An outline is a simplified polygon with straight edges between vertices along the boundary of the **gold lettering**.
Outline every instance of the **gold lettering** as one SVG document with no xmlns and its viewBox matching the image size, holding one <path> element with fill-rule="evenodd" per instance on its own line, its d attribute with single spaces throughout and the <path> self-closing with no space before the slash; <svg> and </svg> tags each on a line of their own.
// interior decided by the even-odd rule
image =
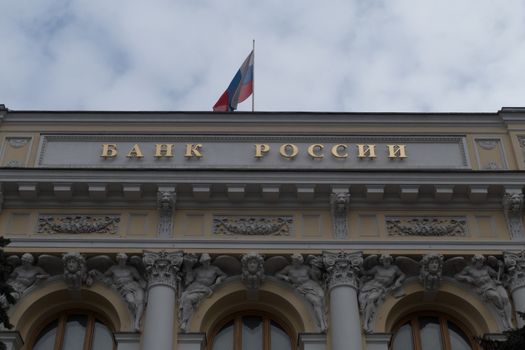
<svg viewBox="0 0 525 350">
<path fill-rule="evenodd" d="M 324 154 L 322 153 L 316 153 L 317 149 L 318 151 L 322 151 L 324 149 L 324 145 L 320 144 L 313 144 L 309 146 L 307 151 L 309 155 L 313 158 L 324 158 Z"/>
<path fill-rule="evenodd" d="M 116 144 L 102 144 L 102 152 L 100 156 L 106 158 L 112 158 L 116 157 L 118 153 Z"/>
<path fill-rule="evenodd" d="M 406 146 L 404 145 L 387 145 L 389 154 L 388 157 L 391 158 L 406 158 Z"/>
<path fill-rule="evenodd" d="M 348 151 L 347 153 L 348 146 L 344 144 L 336 144 L 338 145 L 334 145 L 331 150 L 332 155 L 337 158 L 347 158 L 348 156 Z M 344 150 L 344 154 L 343 152 L 341 155 L 340 150 Z"/>
<path fill-rule="evenodd" d="M 142 152 L 138 144 L 135 144 L 127 155 L 128 158 L 142 158 L 143 156 Z"/>
<path fill-rule="evenodd" d="M 156 144 L 155 147 L 155 157 L 159 158 L 162 157 L 166 157 L 170 158 L 173 157 L 173 150 L 174 144 Z"/>
<path fill-rule="evenodd" d="M 284 144 L 280 146 L 280 150 L 279 151 L 281 156 L 290 159 L 296 157 L 299 151 L 297 146 L 293 144 Z M 289 152 L 290 150 L 291 152 L 291 153 Z"/>
<path fill-rule="evenodd" d="M 202 158 L 201 148 L 203 147 L 202 144 L 187 144 L 186 146 L 186 150 L 185 157 L 191 158 L 192 157 Z"/>
<path fill-rule="evenodd" d="M 371 145 L 357 144 L 358 150 L 358 157 L 361 158 L 366 158 L 366 157 L 370 158 L 374 158 L 376 157 L 375 152 L 375 145 Z"/>
<path fill-rule="evenodd" d="M 262 158 L 264 154 L 269 152 L 270 148 L 271 147 L 267 144 L 255 144 L 255 158 Z"/>
</svg>

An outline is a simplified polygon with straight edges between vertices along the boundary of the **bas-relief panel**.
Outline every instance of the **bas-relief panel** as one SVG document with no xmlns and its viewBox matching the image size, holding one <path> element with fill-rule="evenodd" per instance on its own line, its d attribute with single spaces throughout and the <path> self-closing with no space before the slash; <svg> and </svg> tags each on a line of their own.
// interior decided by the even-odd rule
<svg viewBox="0 0 525 350">
<path fill-rule="evenodd" d="M 475 138 L 476 152 L 476 156 L 480 171 L 481 170 L 497 170 L 508 169 L 508 164 L 502 142 L 501 138 L 491 137 L 485 138 Z"/>
<path fill-rule="evenodd" d="M 498 239 L 505 239 L 509 237 L 504 219 L 501 213 L 497 211 L 475 212 L 470 211 L 460 212 L 418 212 L 414 211 L 372 212 L 360 212 L 352 211 L 350 215 L 350 239 L 370 239 L 407 240 L 441 240 Z"/>
<path fill-rule="evenodd" d="M 29 136 L 7 136 L 4 140 L 2 145 L 1 156 L 1 161 L 0 163 L 2 167 L 26 167 L 31 153 L 32 142 L 33 138 Z"/>
<path fill-rule="evenodd" d="M 107 212 L 103 211 L 88 211 L 80 210 L 77 212 L 69 213 L 61 211 L 17 210 L 8 209 L 3 211 L 0 217 L 0 226 L 3 230 L 0 234 L 13 235 L 52 235 L 84 237 L 89 237 L 94 235 L 101 236 L 105 235 L 114 237 L 125 236 L 149 236 L 156 235 L 156 230 L 157 220 L 155 216 L 156 211 L 143 211 L 121 212 L 113 210 Z"/>
</svg>

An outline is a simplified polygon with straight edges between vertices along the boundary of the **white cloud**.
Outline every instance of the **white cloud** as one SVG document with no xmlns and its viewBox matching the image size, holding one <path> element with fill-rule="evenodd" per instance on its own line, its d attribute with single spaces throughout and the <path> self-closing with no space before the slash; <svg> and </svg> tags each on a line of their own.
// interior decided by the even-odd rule
<svg viewBox="0 0 525 350">
<path fill-rule="evenodd" d="M 424 0 L 335 0 L 323 2 L 307 0 L 267 1 L 244 0 L 200 1 L 166 0 L 148 1 L 130 0 L 54 1 L 0 0 L 0 102 L 13 109 L 204 110 L 209 110 L 223 91 L 250 50 L 252 38 L 256 38 L 256 106 L 258 110 L 382 111 L 496 111 L 502 106 L 525 106 L 525 2 L 518 0 L 495 1 L 491 0 Z M 247 102 L 240 105 L 240 110 L 249 110 L 251 105 Z"/>
</svg>

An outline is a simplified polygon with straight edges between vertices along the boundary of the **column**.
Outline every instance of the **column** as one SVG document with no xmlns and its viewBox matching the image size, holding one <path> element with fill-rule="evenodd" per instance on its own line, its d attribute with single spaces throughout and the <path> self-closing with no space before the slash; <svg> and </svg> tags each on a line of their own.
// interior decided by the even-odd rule
<svg viewBox="0 0 525 350">
<path fill-rule="evenodd" d="M 183 261 L 183 256 L 182 252 L 169 253 L 165 252 L 144 252 L 143 260 L 146 270 L 148 281 L 148 294 L 147 307 L 144 324 L 142 349 L 147 350 L 171 350 L 173 349 L 176 308 L 176 293 L 177 281 L 180 268 Z"/>
<path fill-rule="evenodd" d="M 357 276 L 361 265 L 363 261 L 361 252 L 347 253 L 343 252 L 337 253 L 324 252 L 323 255 L 323 261 L 328 273 L 328 286 L 330 294 L 330 325 L 332 350 L 362 350 L 363 343 L 357 292 Z"/>
<path fill-rule="evenodd" d="M 507 286 L 510 290 L 515 310 L 521 312 L 525 312 L 525 250 L 520 252 L 504 252 L 503 254 L 508 284 Z M 518 328 L 525 326 L 525 321 L 516 313 L 516 317 Z"/>
</svg>

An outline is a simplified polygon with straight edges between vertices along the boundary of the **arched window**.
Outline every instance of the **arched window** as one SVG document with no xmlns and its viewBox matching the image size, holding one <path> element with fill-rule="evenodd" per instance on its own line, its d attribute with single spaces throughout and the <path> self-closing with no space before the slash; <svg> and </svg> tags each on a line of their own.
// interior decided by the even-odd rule
<svg viewBox="0 0 525 350">
<path fill-rule="evenodd" d="M 92 312 L 80 311 L 67 311 L 55 316 L 44 323 L 42 327 L 38 330 L 30 348 L 34 350 L 67 350 L 71 349 L 88 350 L 113 350 L 117 348 L 112 333 L 103 318 Z"/>
<path fill-rule="evenodd" d="M 268 314 L 259 312 L 244 312 L 235 314 L 227 318 L 220 322 L 212 334 L 208 349 L 211 350 L 290 350 L 295 349 L 295 339 L 289 327 L 280 321 Z"/>
<path fill-rule="evenodd" d="M 421 312 L 409 316 L 401 320 L 394 329 L 390 350 L 477 350 L 478 347 L 468 330 L 457 321 L 446 315 L 439 313 Z"/>
</svg>

